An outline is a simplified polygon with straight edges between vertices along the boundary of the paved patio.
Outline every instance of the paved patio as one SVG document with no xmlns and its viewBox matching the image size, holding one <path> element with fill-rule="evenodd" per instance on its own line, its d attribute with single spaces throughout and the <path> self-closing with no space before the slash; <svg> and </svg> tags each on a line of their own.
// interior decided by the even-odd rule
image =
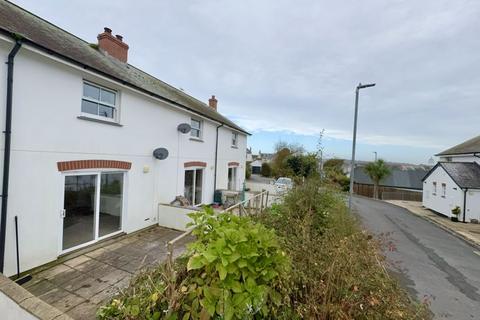
<svg viewBox="0 0 480 320">
<path fill-rule="evenodd" d="M 410 201 L 396 200 L 387 200 L 385 201 L 401 207 L 402 207 L 419 216 L 429 220 L 438 225 L 444 229 L 459 236 L 468 242 L 475 246 L 480 247 L 480 224 L 453 222 L 447 217 L 435 213 L 423 207 L 421 202 Z"/>
<path fill-rule="evenodd" d="M 74 319 L 95 319 L 96 310 L 123 289 L 127 287 L 132 277 L 143 268 L 151 267 L 165 260 L 167 252 L 165 246 L 166 242 L 180 235 L 182 232 L 156 226 L 134 234 L 118 237 L 91 251 L 86 250 L 79 254 L 73 254 L 69 257 L 59 259 L 59 263 L 49 268 L 33 274 L 33 279 L 24 285 L 25 289 L 46 302 L 69 315 Z M 174 255 L 178 255 L 185 250 L 185 244 L 192 238 L 186 238 L 176 246 Z"/>
</svg>

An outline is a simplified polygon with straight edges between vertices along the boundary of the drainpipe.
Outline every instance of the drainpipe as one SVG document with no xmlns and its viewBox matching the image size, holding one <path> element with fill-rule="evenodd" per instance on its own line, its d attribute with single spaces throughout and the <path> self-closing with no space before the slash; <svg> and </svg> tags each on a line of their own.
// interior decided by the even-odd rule
<svg viewBox="0 0 480 320">
<path fill-rule="evenodd" d="M 0 236 L 0 273 L 3 273 L 4 269 L 5 253 L 6 227 L 7 217 L 7 207 L 8 193 L 9 179 L 10 159 L 11 137 L 12 113 L 13 89 L 13 81 L 14 59 L 22 44 L 20 39 L 16 36 L 16 42 L 8 56 L 7 67 L 7 85 L 6 106 L 5 135 L 4 150 L 3 173 L 3 177 L 1 201 Z"/>
<path fill-rule="evenodd" d="M 466 198 L 468 190 L 468 189 L 467 187 L 464 191 L 464 196 L 463 213 L 463 221 L 465 224 L 466 220 L 466 210 L 467 212 L 466 203 Z"/>
<path fill-rule="evenodd" d="M 216 127 L 216 138 L 215 155 L 215 159 L 214 178 L 214 193 L 217 188 L 217 172 L 218 154 L 218 142 L 219 132 L 219 128 L 224 126 L 224 124 L 222 124 Z"/>
</svg>

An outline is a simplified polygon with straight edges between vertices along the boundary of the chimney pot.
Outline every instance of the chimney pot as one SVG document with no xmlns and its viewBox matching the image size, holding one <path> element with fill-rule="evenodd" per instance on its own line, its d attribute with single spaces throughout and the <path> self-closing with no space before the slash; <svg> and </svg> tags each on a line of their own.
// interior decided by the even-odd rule
<svg viewBox="0 0 480 320">
<path fill-rule="evenodd" d="M 123 41 L 123 37 L 120 35 L 113 36 L 110 28 L 105 27 L 103 32 L 97 36 L 98 42 L 98 47 L 109 55 L 117 59 L 122 62 L 126 63 L 127 62 L 129 46 Z"/>
<path fill-rule="evenodd" d="M 215 97 L 215 95 L 211 95 L 213 96 L 209 99 L 209 106 L 215 110 L 217 110 L 217 103 L 218 101 Z"/>
</svg>

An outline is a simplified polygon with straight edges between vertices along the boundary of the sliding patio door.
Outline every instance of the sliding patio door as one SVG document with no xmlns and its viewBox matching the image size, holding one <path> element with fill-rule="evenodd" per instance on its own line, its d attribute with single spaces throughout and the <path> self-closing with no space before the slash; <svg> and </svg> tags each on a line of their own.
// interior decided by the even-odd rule
<svg viewBox="0 0 480 320">
<path fill-rule="evenodd" d="M 104 173 L 69 175 L 65 175 L 64 196 L 63 226 L 62 251 L 68 251 L 94 242 L 100 239 L 121 231 L 122 214 L 123 204 L 123 195 L 124 173 L 120 172 L 104 172 Z"/>
</svg>

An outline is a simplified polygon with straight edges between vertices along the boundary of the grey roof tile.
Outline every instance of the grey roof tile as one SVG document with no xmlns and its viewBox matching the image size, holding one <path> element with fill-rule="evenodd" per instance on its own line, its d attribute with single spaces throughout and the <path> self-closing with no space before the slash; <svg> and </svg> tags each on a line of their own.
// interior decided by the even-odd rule
<svg viewBox="0 0 480 320">
<path fill-rule="evenodd" d="M 465 154 L 480 153 L 480 136 L 477 136 L 462 143 L 448 149 L 436 155 L 437 156 L 442 156 L 460 154 Z"/>
<path fill-rule="evenodd" d="M 474 162 L 470 163 L 462 162 L 440 162 L 439 165 L 444 169 L 460 188 L 476 189 L 480 189 L 480 165 Z"/>
<path fill-rule="evenodd" d="M 387 164 L 391 171 L 391 174 L 381 181 L 379 185 L 384 186 L 401 188 L 410 189 L 415 189 L 422 190 L 422 178 L 429 172 L 430 168 L 429 166 L 421 165 L 412 165 L 400 164 L 396 165 L 392 164 Z M 373 184 L 373 182 L 364 170 L 365 166 L 361 165 L 355 167 L 354 179 L 356 183 L 365 184 Z"/>
</svg>

